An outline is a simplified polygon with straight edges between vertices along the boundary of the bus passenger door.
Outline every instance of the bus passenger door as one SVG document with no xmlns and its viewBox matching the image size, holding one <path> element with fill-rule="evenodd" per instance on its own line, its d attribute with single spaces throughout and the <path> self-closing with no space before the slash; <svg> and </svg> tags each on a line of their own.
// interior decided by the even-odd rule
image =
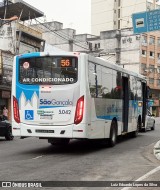
<svg viewBox="0 0 160 190">
<path fill-rule="evenodd" d="M 129 89 L 128 80 L 130 80 L 126 77 L 122 76 L 122 80 L 123 92 L 122 91 L 123 95 L 123 102 L 122 107 L 123 105 L 122 110 L 123 110 L 122 113 L 122 119 L 123 127 L 122 132 L 128 132 L 128 122 L 129 106 Z"/>
</svg>

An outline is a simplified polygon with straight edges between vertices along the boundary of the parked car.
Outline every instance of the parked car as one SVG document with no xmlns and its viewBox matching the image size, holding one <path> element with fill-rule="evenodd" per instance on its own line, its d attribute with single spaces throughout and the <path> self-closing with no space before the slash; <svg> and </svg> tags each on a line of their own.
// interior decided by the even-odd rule
<svg viewBox="0 0 160 190">
<path fill-rule="evenodd" d="M 3 116 L 0 116 L 0 136 L 4 136 L 6 140 L 13 140 L 14 136 L 13 138 L 12 132 L 12 128 L 11 125 L 9 121 L 4 119 Z"/>
<path fill-rule="evenodd" d="M 146 132 L 148 130 L 155 130 L 155 115 L 154 114 L 150 114 L 152 113 L 148 110 L 147 109 L 146 121 L 145 126 L 146 127 L 142 128 L 142 131 Z"/>
</svg>

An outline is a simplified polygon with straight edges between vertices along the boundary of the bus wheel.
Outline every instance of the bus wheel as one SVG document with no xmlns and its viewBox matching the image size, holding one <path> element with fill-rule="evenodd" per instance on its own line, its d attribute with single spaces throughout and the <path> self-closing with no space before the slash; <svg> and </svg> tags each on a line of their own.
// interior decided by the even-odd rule
<svg viewBox="0 0 160 190">
<path fill-rule="evenodd" d="M 111 126 L 110 132 L 109 145 L 111 147 L 115 146 L 115 145 L 117 141 L 117 126 L 116 121 L 112 121 Z"/>
<path fill-rule="evenodd" d="M 145 132 L 147 131 L 146 126 L 145 129 L 144 127 L 142 131 Z"/>
<path fill-rule="evenodd" d="M 132 133 L 132 137 L 134 138 L 138 136 L 138 126 L 135 132 L 134 130 Z"/>
<path fill-rule="evenodd" d="M 12 140 L 13 140 L 14 136 L 12 134 L 11 126 L 10 126 L 7 131 L 7 134 L 5 135 L 5 139 L 9 141 Z"/>
<path fill-rule="evenodd" d="M 60 139 L 56 138 L 58 139 L 48 139 L 48 143 L 50 143 L 55 146 L 64 146 L 69 144 L 70 139 L 66 138 L 58 138 Z"/>
<path fill-rule="evenodd" d="M 153 125 L 151 128 L 151 130 L 155 130 L 155 121 Z"/>
</svg>

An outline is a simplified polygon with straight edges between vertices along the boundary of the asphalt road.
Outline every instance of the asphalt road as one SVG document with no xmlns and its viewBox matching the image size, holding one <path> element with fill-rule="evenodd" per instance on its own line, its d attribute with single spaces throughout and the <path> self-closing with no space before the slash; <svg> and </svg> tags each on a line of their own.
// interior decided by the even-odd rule
<svg viewBox="0 0 160 190">
<path fill-rule="evenodd" d="M 137 138 L 125 138 L 120 140 L 114 148 L 105 148 L 98 144 L 93 142 L 73 140 L 67 147 L 55 147 L 51 145 L 45 140 L 40 140 L 36 138 L 29 138 L 23 139 L 16 138 L 12 141 L 7 141 L 3 138 L 0 138 L 0 181 L 72 181 L 135 181 L 160 165 L 160 161 L 157 160 L 153 154 L 153 147 L 158 140 L 160 140 L 160 124 L 157 122 L 155 131 L 148 131 L 145 133 L 140 133 Z M 90 189 L 123 189 L 121 188 L 99 188 L 95 187 Z M 153 180 L 157 180 L 153 175 L 157 176 L 155 172 L 150 179 Z M 67 188 L 55 188 L 58 189 L 72 189 L 71 187 Z M 87 189 L 79 187 L 74 189 Z"/>
</svg>

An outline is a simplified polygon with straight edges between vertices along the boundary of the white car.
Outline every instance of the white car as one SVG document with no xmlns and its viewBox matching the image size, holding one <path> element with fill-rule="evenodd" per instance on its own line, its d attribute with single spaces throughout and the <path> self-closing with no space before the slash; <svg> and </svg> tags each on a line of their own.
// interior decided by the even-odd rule
<svg viewBox="0 0 160 190">
<path fill-rule="evenodd" d="M 154 114 L 150 114 L 152 113 L 148 110 L 147 111 L 146 120 L 145 127 L 141 129 L 145 132 L 149 129 L 151 130 L 155 130 L 155 119 Z"/>
</svg>

